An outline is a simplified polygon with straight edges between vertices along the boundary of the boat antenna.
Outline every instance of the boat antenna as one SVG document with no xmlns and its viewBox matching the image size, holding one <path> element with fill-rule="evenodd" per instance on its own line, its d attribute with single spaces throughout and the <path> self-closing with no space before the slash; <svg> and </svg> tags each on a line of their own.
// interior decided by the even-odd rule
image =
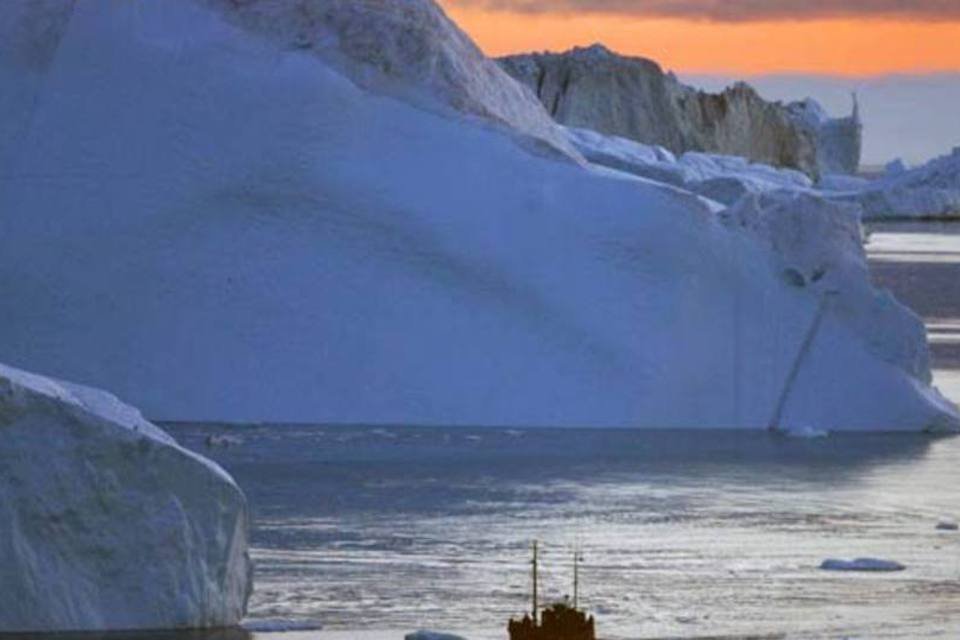
<svg viewBox="0 0 960 640">
<path fill-rule="evenodd" d="M 532 618 L 535 625 L 537 624 L 538 616 L 538 544 L 537 540 L 533 540 L 533 547 L 532 570 Z"/>
</svg>

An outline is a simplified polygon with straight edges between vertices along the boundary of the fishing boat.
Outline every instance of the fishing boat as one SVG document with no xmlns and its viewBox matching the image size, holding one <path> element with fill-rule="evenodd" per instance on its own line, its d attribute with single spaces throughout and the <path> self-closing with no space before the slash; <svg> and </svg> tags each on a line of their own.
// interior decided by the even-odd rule
<svg viewBox="0 0 960 640">
<path fill-rule="evenodd" d="M 593 616 L 589 616 L 579 608 L 579 565 L 581 558 L 580 552 L 575 552 L 573 562 L 574 586 L 572 604 L 567 598 L 562 602 L 552 604 L 540 611 L 538 601 L 538 544 L 534 540 L 532 563 L 532 610 L 519 619 L 511 619 L 508 623 L 509 640 L 595 640 L 595 626 Z"/>
</svg>

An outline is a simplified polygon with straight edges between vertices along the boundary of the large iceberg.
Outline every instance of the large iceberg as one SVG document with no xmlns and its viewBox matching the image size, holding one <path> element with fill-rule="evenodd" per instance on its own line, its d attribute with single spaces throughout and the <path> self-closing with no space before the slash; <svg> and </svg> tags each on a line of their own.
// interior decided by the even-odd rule
<svg viewBox="0 0 960 640">
<path fill-rule="evenodd" d="M 168 435 L 144 419 L 138 411 L 104 392 L 35 375 L 0 365 L 0 583 L 4 605 L 0 609 L 0 633 L 226 627 L 240 622 L 251 587 L 251 566 L 247 551 L 247 510 L 244 496 L 228 475 L 213 463 L 179 447 Z"/>
<path fill-rule="evenodd" d="M 716 205 L 699 196 L 621 172 L 587 166 L 535 99 L 502 73 L 459 74 L 484 60 L 429 0 L 309 3 L 302 0 L 89 2 L 61 3 L 69 12 L 18 0 L 43 19 L 3 21 L 0 82 L 19 97 L 0 102 L 0 121 L 21 123 L 0 129 L 0 273 L 0 358 L 115 389 L 157 418 L 236 421 L 677 427 L 814 427 L 828 429 L 919 429 L 956 427 L 957 413 L 930 385 L 922 323 L 908 311 L 869 286 L 861 252 L 842 253 L 861 268 L 839 270 L 860 281 L 841 289 L 825 313 L 818 286 L 797 286 L 794 261 L 755 229 L 721 220 Z M 894 320 L 875 330 L 861 323 L 875 305 Z M 796 357 L 816 316 L 820 327 L 799 368 Z M 409 17 L 426 15 L 435 27 L 413 28 Z M 816 201 L 789 220 L 801 228 Z"/>
</svg>

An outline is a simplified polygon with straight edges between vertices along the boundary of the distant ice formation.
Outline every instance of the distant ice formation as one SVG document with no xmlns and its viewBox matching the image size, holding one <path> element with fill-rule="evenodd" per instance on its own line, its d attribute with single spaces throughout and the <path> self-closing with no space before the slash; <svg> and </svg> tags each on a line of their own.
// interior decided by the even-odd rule
<svg viewBox="0 0 960 640">
<path fill-rule="evenodd" d="M 247 551 L 248 514 L 244 496 L 230 477 L 217 465 L 178 446 L 171 437 L 147 421 L 136 410 L 104 392 L 35 375 L 0 365 L 0 584 L 3 588 L 0 633 L 228 627 L 237 624 L 244 614 L 251 587 L 252 568 Z"/>
<path fill-rule="evenodd" d="M 592 130 L 666 148 L 677 155 L 690 151 L 741 156 L 758 163 L 801 170 L 814 177 L 829 173 L 854 173 L 859 167 L 862 125 L 856 107 L 850 118 L 831 119 L 813 99 L 787 105 L 765 101 L 747 83 L 738 83 L 718 94 L 705 93 L 683 84 L 672 74 L 665 73 L 658 64 L 645 58 L 621 56 L 597 44 L 560 53 L 536 53 L 507 56 L 499 59 L 500 65 L 538 97 L 553 117 L 564 125 Z"/>
<path fill-rule="evenodd" d="M 851 185 L 846 189 L 839 189 L 830 197 L 855 202 L 862 206 L 865 219 L 895 219 L 960 218 L 960 147 L 956 147 L 951 153 L 935 159 L 917 168 L 907 169 L 900 163 L 891 163 L 884 174 L 873 180 L 860 185 Z"/>
</svg>

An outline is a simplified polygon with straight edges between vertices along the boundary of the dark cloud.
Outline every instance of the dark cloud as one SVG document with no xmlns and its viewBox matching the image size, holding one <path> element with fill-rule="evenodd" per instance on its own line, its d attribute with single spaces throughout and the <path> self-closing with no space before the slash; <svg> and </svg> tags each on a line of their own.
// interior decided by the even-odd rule
<svg viewBox="0 0 960 640">
<path fill-rule="evenodd" d="M 447 0 L 448 5 L 466 7 L 507 10 L 529 13 L 603 13 L 638 16 L 687 18 L 729 22 L 794 19 L 799 20 L 845 17 L 895 17 L 931 21 L 960 19 L 960 0 Z"/>
</svg>

